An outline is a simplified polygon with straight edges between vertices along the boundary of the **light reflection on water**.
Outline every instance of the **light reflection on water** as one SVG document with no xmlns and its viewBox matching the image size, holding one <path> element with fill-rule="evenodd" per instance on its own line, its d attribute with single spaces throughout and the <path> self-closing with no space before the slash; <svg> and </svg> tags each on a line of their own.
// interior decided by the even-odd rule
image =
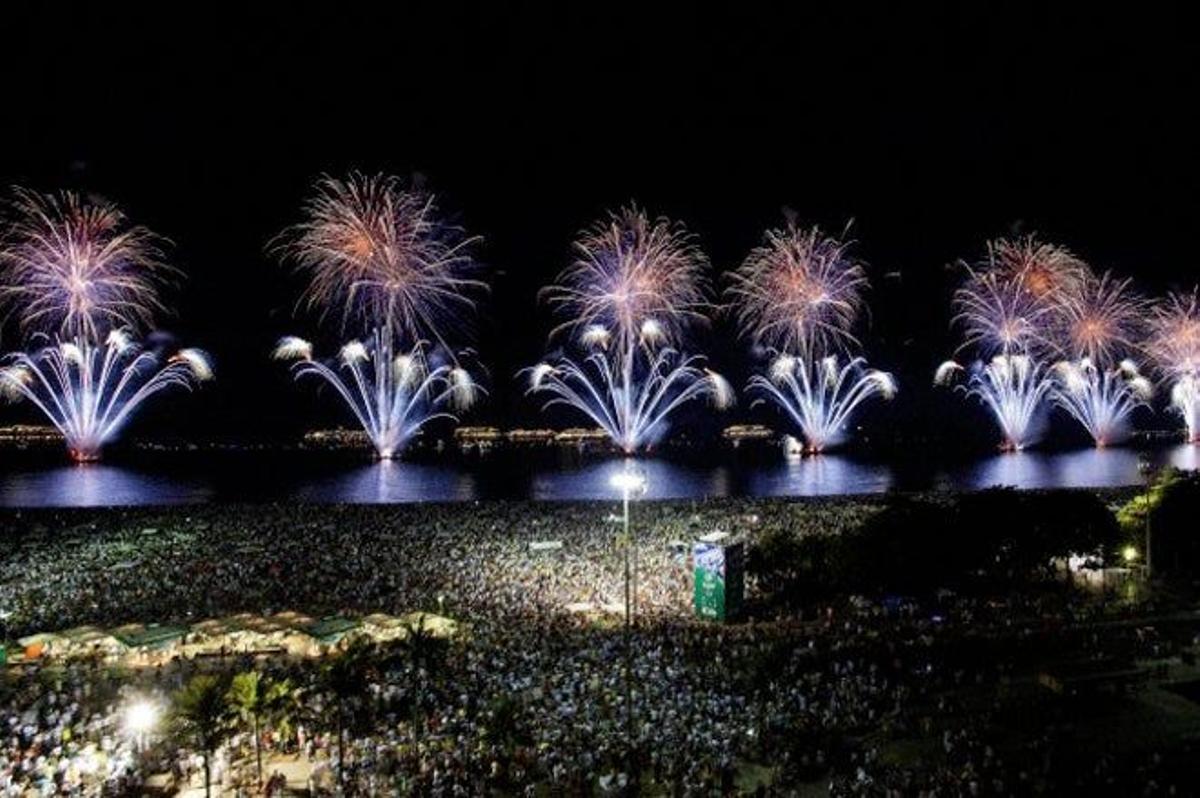
<svg viewBox="0 0 1200 798">
<path fill-rule="evenodd" d="M 478 488 L 474 474 L 442 466 L 386 461 L 351 468 L 335 475 L 297 485 L 289 498 L 302 502 L 374 504 L 407 503 L 426 501 L 468 501 L 478 498 Z"/>
<path fill-rule="evenodd" d="M 340 465 L 320 458 L 290 457 L 275 461 L 235 458 L 215 464 L 185 459 L 142 468 L 103 464 L 16 468 L 0 472 L 0 507 L 81 506 L 281 501 L 369 503 L 399 503 L 429 501 L 467 501 L 492 498 L 559 500 L 614 498 L 611 475 L 625 466 L 621 458 L 583 460 L 570 465 L 540 463 L 523 457 L 482 458 L 462 464 L 398 462 Z M 998 486 L 1023 488 L 1108 487 L 1139 484 L 1158 466 L 1200 469 L 1200 446 L 1179 445 L 1141 451 L 1121 448 L 998 454 L 954 465 L 918 460 L 893 465 L 834 454 L 801 458 L 769 457 L 757 462 L 697 456 L 689 461 L 649 458 L 635 461 L 647 478 L 647 498 L 694 498 L 740 496 L 815 496 L 880 493 L 892 490 L 967 490 Z"/>
<path fill-rule="evenodd" d="M 821 496 L 849 494 L 883 493 L 894 487 L 894 474 L 886 464 L 861 462 L 839 455 L 824 454 L 809 457 L 788 456 L 778 468 L 756 469 L 748 475 L 748 496 Z"/>
<path fill-rule="evenodd" d="M 49 469 L 0 474 L 0 506 L 22 507 L 39 506 L 63 506 L 90 507 L 116 505 L 204 503 L 213 500 L 214 494 L 211 486 L 197 479 L 148 472 L 105 464 L 92 463 L 83 465 L 72 464 Z"/>
<path fill-rule="evenodd" d="M 1200 445 L 1181 445 L 1171 449 L 1167 462 L 1172 466 L 1179 469 L 1188 470 L 1195 470 L 1200 469 Z"/>
<path fill-rule="evenodd" d="M 1141 458 L 1135 449 L 1107 448 L 1044 453 L 1027 451 L 1004 453 L 970 463 L 960 469 L 947 471 L 939 475 L 938 485 L 954 489 L 978 489 L 1001 486 L 1028 488 L 1118 487 L 1142 482 Z"/>
</svg>

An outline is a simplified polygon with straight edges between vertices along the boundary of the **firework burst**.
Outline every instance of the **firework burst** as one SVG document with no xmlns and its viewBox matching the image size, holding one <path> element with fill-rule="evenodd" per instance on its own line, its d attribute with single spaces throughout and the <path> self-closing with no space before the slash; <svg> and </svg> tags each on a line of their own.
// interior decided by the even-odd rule
<svg viewBox="0 0 1200 798">
<path fill-rule="evenodd" d="M 1150 334 L 1147 347 L 1159 370 L 1171 385 L 1172 406 L 1184 418 L 1189 442 L 1200 442 L 1200 328 L 1200 288 L 1195 288 L 1189 293 L 1174 293 L 1154 309 L 1150 321 Z"/>
<path fill-rule="evenodd" d="M 405 186 L 394 176 L 352 174 L 344 179 L 322 177 L 304 208 L 304 221 L 282 233 L 273 248 L 310 278 L 301 302 L 320 313 L 339 315 L 343 328 L 356 325 L 368 330 L 379 326 L 408 340 L 431 338 L 444 345 L 443 329 L 459 324 L 475 308 L 472 296 L 486 289 L 486 285 L 471 276 L 477 269 L 470 250 L 479 239 L 466 236 L 461 229 L 441 219 L 432 195 Z"/>
<path fill-rule="evenodd" d="M 1073 328 L 1063 321 L 1068 306 L 1095 321 L 1097 295 L 1091 291 L 1089 267 L 1067 249 L 1029 236 L 991 241 L 981 262 L 966 267 L 966 281 L 954 294 L 955 322 L 965 333 L 961 349 L 974 349 L 982 359 L 971 366 L 964 392 L 985 404 L 1002 432 L 1002 450 L 1018 451 L 1033 441 L 1043 402 L 1054 385 L 1040 358 L 1059 355 L 1063 345 L 1059 339 L 1064 328 L 1072 334 L 1084 333 L 1085 321 Z M 955 361 L 948 361 L 938 368 L 935 383 L 952 383 L 964 370 Z M 1090 331 L 1090 346 L 1115 344 L 1116 329 Z M 1099 298 L 1108 298 L 1109 284 L 1106 279 Z M 1118 292 L 1127 287 L 1120 283 Z"/>
<path fill-rule="evenodd" d="M 666 219 L 653 220 L 635 207 L 614 214 L 582 233 L 574 246 L 576 259 L 543 294 L 552 306 L 568 319 L 554 333 L 570 333 L 585 355 L 578 361 L 565 356 L 528 369 L 529 393 L 549 395 L 545 406 L 566 405 L 585 415 L 606 432 L 614 444 L 629 454 L 660 441 L 668 430 L 670 416 L 688 402 L 706 397 L 719 409 L 733 402 L 733 391 L 723 377 L 703 367 L 700 357 L 682 354 L 676 347 L 690 321 L 703 318 L 702 310 L 707 307 L 704 276 L 707 260 L 685 228 Z"/>
<path fill-rule="evenodd" d="M 1148 349 L 1164 373 L 1174 377 L 1200 373 L 1200 287 L 1189 293 L 1173 293 L 1165 301 L 1154 308 L 1150 322 L 1151 328 Z"/>
<path fill-rule="evenodd" d="M 478 270 L 470 251 L 477 240 L 440 218 L 432 196 L 401 184 L 398 178 L 352 174 L 344 180 L 322 177 L 305 207 L 305 219 L 278 238 L 274 248 L 310 278 L 302 302 L 322 315 L 338 315 L 343 328 L 357 326 L 370 331 L 367 343 L 355 339 L 344 345 L 332 365 L 314 359 L 312 344 L 293 336 L 282 338 L 275 351 L 275 358 L 293 360 L 296 377 L 315 376 L 332 386 L 367 433 L 382 460 L 397 456 L 428 422 L 467 410 L 483 392 L 446 343 L 452 332 L 461 333 L 476 306 L 472 296 L 485 290 L 487 285 L 471 276 Z"/>
<path fill-rule="evenodd" d="M 367 343 L 355 340 L 344 345 L 332 365 L 313 359 L 313 348 L 309 342 L 291 336 L 281 339 L 274 352 L 276 359 L 296 361 L 293 367 L 298 378 L 313 375 L 333 387 L 367 433 L 380 459 L 390 459 L 401 453 L 427 422 L 439 418 L 457 419 L 453 413 L 468 410 L 483 392 L 466 370 L 452 361 L 440 364 L 431 364 L 425 344 L 419 343 L 407 351 L 395 352 L 391 336 L 377 329 Z"/>
<path fill-rule="evenodd" d="M 1152 384 L 1139 373 L 1136 363 L 1126 359 L 1116 368 L 1104 369 L 1088 358 L 1077 361 L 1062 361 L 1054 366 L 1054 385 L 1051 391 L 1052 400 L 1065 410 L 1088 432 L 1098 448 L 1121 441 L 1128 434 L 1128 417 L 1135 409 L 1146 405 L 1153 393 Z"/>
<path fill-rule="evenodd" d="M 864 359 L 855 356 L 842 365 L 834 352 L 849 350 L 858 344 L 851 329 L 863 310 L 862 294 L 868 286 L 864 265 L 850 254 L 850 242 L 823 234 L 818 227 L 802 228 L 790 221 L 786 227 L 766 232 L 763 241 L 730 276 L 729 295 L 742 333 L 756 345 L 763 346 L 775 353 L 766 373 L 752 376 L 747 388 L 778 407 L 801 432 L 807 453 L 818 453 L 843 441 L 850 416 L 864 401 L 875 396 L 890 398 L 897 392 L 893 377 L 885 372 L 866 369 Z"/>
<path fill-rule="evenodd" d="M 1052 388 L 1052 382 L 1039 362 L 1027 355 L 1002 354 L 994 357 L 987 363 L 976 363 L 971 368 L 967 384 L 958 386 L 969 396 L 977 399 L 989 410 L 999 427 L 1003 437 L 1000 448 L 1005 451 L 1019 451 L 1034 441 L 1039 412 L 1046 397 Z M 943 385 L 953 383 L 964 371 L 963 367 L 954 361 L 947 361 L 938 368 L 935 381 Z"/>
<path fill-rule="evenodd" d="M 614 344 L 625 351 L 644 337 L 647 322 L 655 325 L 656 337 L 675 343 L 689 322 L 703 319 L 707 307 L 705 272 L 708 267 L 707 258 L 684 227 L 665 218 L 652 219 L 634 206 L 613 213 L 581 234 L 574 244 L 575 259 L 543 293 L 550 306 L 566 319 L 554 332 L 603 330 L 614 339 Z"/>
<path fill-rule="evenodd" d="M 997 275 L 1004 282 L 1020 282 L 1024 289 L 1038 301 L 1053 304 L 1065 295 L 1078 292 L 1081 283 L 1089 273 L 1087 265 L 1067 249 L 1058 245 L 1041 241 L 1034 234 L 1021 237 L 995 240 L 989 243 L 986 260 L 977 270 Z"/>
<path fill-rule="evenodd" d="M 1062 346 L 1069 358 L 1085 359 L 1102 366 L 1113 364 L 1137 350 L 1146 311 L 1146 303 L 1132 291 L 1130 279 L 1117 279 L 1107 272 L 1098 277 L 1088 273 L 1074 283 L 1073 289 L 1063 292 L 1057 307 L 1058 318 L 1057 325 L 1061 328 Z"/>
<path fill-rule="evenodd" d="M 18 353 L 8 356 L 8 364 L 0 369 L 0 386 L 7 397 L 29 400 L 48 418 L 64 437 L 73 458 L 80 462 L 99 460 L 102 448 L 113 440 L 132 414 L 152 395 L 172 387 L 189 388 L 213 377 L 207 354 L 197 349 L 180 349 L 162 361 L 158 354 L 141 348 L 122 331 L 112 331 L 101 347 L 83 338 L 46 346 L 32 354 Z"/>
<path fill-rule="evenodd" d="M 768 231 L 762 244 L 753 250 L 738 269 L 732 273 L 728 293 L 736 305 L 736 315 L 743 332 L 756 344 L 782 351 L 800 353 L 810 358 L 821 352 L 836 351 L 857 344 L 850 330 L 862 310 L 862 293 L 868 284 L 863 265 L 849 254 L 850 243 L 824 234 L 817 228 L 803 229 L 790 222 L 787 227 Z"/>
<path fill-rule="evenodd" d="M 140 327 L 151 323 L 154 313 L 163 309 L 157 294 L 163 278 L 172 271 L 163 261 L 162 240 L 145 228 L 129 224 L 123 213 L 111 203 L 70 193 L 42 194 L 18 188 L 4 210 L 4 232 L 0 242 L 0 301 L 10 309 L 23 329 L 58 334 L 65 340 L 101 341 L 106 330 Z"/>
<path fill-rule="evenodd" d="M 1056 353 L 1060 347 L 1055 334 L 1064 326 L 1062 319 L 1065 307 L 1072 306 L 1077 314 L 1094 313 L 1099 309 L 1094 303 L 1100 299 L 1111 299 L 1106 292 L 1097 297 L 1092 293 L 1087 265 L 1064 248 L 1028 236 L 989 242 L 985 258 L 976 264 L 966 266 L 967 279 L 954 295 L 955 321 L 965 333 L 961 349 L 973 348 L 983 355 L 1018 353 Z M 1108 292 L 1116 285 L 1119 294 L 1128 287 L 1106 279 L 1101 287 Z M 1119 305 L 1106 309 L 1111 313 L 1119 309 Z M 1071 332 L 1084 332 L 1082 325 Z M 1108 330 L 1110 337 L 1119 331 Z"/>
<path fill-rule="evenodd" d="M 11 399 L 26 399 L 39 409 L 63 435 L 75 460 L 93 461 L 148 398 L 170 387 L 191 387 L 212 378 L 210 360 L 201 350 L 186 348 L 168 354 L 139 346 L 130 331 L 152 323 L 154 312 L 164 309 L 156 293 L 171 268 L 163 261 L 162 240 L 147 229 L 129 224 L 123 213 L 111 203 L 70 193 L 45 195 L 17 188 L 7 207 L 7 228 L 0 243 L 0 300 L 23 329 L 36 331 L 35 338 L 54 342 L 40 345 L 31 352 L 10 354 L 0 376 L 4 394 Z"/>
<path fill-rule="evenodd" d="M 761 394 L 785 413 L 800 431 L 805 441 L 805 452 L 819 453 L 843 441 L 848 420 L 859 405 L 873 397 L 892 399 L 897 389 L 893 376 L 885 372 L 866 368 L 863 358 L 853 358 L 842 365 L 836 356 L 827 356 L 815 362 L 787 355 L 780 355 L 772 362 L 767 375 L 754 375 L 749 382 L 750 390 Z"/>
</svg>

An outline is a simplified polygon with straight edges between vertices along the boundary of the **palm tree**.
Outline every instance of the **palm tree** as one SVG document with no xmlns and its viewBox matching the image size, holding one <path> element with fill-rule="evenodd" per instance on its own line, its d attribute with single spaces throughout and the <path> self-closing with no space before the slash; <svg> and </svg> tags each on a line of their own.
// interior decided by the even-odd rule
<svg viewBox="0 0 1200 798">
<path fill-rule="evenodd" d="M 440 664 L 445 658 L 447 643 L 445 638 L 437 636 L 427 623 L 427 616 L 421 615 L 418 621 L 410 621 L 406 626 L 406 634 L 401 643 L 403 649 L 407 654 L 409 660 L 412 665 L 427 668 Z"/>
<path fill-rule="evenodd" d="M 233 676 L 227 695 L 230 705 L 241 721 L 249 726 L 252 731 L 256 761 L 257 783 L 261 791 L 262 785 L 261 725 L 264 721 L 275 722 L 284 719 L 290 712 L 295 702 L 295 690 L 288 679 L 277 680 L 266 677 L 259 671 L 246 671 Z"/>
<path fill-rule="evenodd" d="M 436 634 L 427 622 L 428 616 L 422 613 L 418 619 L 409 621 L 406 626 L 406 633 L 396 648 L 392 664 L 407 666 L 414 682 L 411 701 L 409 703 L 413 733 L 419 737 L 423 733 L 424 723 L 420 710 L 420 702 L 418 697 L 425 686 L 424 681 L 428 676 L 440 674 L 447 655 L 448 640 Z"/>
<path fill-rule="evenodd" d="M 348 708 L 367 691 L 367 673 L 374 663 L 374 646 L 365 638 L 357 638 L 340 654 L 326 661 L 320 673 L 320 682 L 322 690 L 332 696 L 334 705 L 339 762 L 338 773 L 339 784 L 343 783 L 345 770 L 345 730 Z"/>
<path fill-rule="evenodd" d="M 172 725 L 176 736 L 182 743 L 202 752 L 204 766 L 206 798 L 211 798 L 211 758 L 233 731 L 233 718 L 227 698 L 228 686 L 225 678 L 209 674 L 200 674 L 193 677 L 173 698 Z"/>
</svg>

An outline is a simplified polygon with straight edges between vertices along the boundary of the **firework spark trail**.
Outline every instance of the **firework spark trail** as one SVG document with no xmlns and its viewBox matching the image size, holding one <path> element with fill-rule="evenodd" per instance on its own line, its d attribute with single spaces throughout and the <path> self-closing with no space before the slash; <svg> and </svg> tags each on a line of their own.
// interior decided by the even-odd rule
<svg viewBox="0 0 1200 798">
<path fill-rule="evenodd" d="M 597 424 L 623 452 L 633 453 L 660 440 L 667 432 L 670 416 L 687 402 L 706 397 L 720 410 L 733 402 L 733 391 L 721 375 L 701 367 L 702 357 L 681 354 L 676 347 L 689 321 L 701 319 L 706 302 L 704 272 L 708 261 L 682 226 L 665 219 L 652 220 L 637 208 L 627 208 L 586 230 L 575 243 L 576 259 L 543 294 L 553 308 L 567 318 L 552 334 L 571 333 L 585 353 L 580 361 L 564 356 L 528 369 L 530 394 L 546 393 L 551 397 L 543 407 L 562 405 L 574 408 Z"/>
<path fill-rule="evenodd" d="M 464 368 L 455 364 L 430 365 L 424 344 L 419 343 L 407 351 L 395 353 L 391 336 L 377 329 L 369 342 L 351 341 L 343 346 L 333 367 L 314 359 L 311 343 L 295 337 L 284 337 L 276 347 L 275 358 L 298 361 L 293 365 L 297 378 L 315 376 L 333 387 L 367 433 L 381 459 L 389 459 L 399 454 L 428 421 L 439 418 L 457 419 L 453 412 L 470 409 L 482 391 Z"/>
<path fill-rule="evenodd" d="M 996 355 L 987 364 L 977 363 L 972 366 L 967 386 L 958 386 L 969 396 L 976 398 L 991 412 L 1004 437 L 1000 448 L 1006 451 L 1019 451 L 1032 442 L 1039 409 L 1052 387 L 1052 382 L 1039 362 L 1027 355 Z M 950 384 L 963 369 L 957 362 L 947 361 L 939 367 L 935 380 L 940 384 Z"/>
<path fill-rule="evenodd" d="M 1171 388 L 1171 397 L 1172 405 L 1185 421 L 1187 440 L 1192 443 L 1200 443 L 1200 377 L 1190 374 L 1178 379 Z"/>
<path fill-rule="evenodd" d="M 42 194 L 18 188 L 5 206 L 3 235 L 0 241 L 0 303 L 7 305 L 23 329 L 57 334 L 67 341 L 78 339 L 99 342 L 106 331 L 149 325 L 155 312 L 165 310 L 156 295 L 162 279 L 173 270 L 163 262 L 162 240 L 143 227 L 130 225 L 119 208 L 103 200 L 84 198 L 74 193 Z"/>
<path fill-rule="evenodd" d="M 1118 442 L 1128 435 L 1128 417 L 1136 408 L 1146 406 L 1154 390 L 1149 381 L 1139 373 L 1136 364 L 1129 360 L 1123 361 L 1117 369 L 1103 369 L 1087 358 L 1077 361 L 1062 361 L 1054 366 L 1054 385 L 1051 391 L 1052 400 L 1070 414 L 1089 434 L 1098 448 Z"/>
<path fill-rule="evenodd" d="M 1053 346 L 1049 335 L 1056 306 L 1041 299 L 1029 290 L 1022 275 L 1009 276 L 996 271 L 969 271 L 967 282 L 955 292 L 956 315 L 954 320 L 964 331 L 963 349 L 972 348 L 984 354 L 1006 353 L 1047 349 Z"/>
<path fill-rule="evenodd" d="M 732 273 L 728 293 L 736 305 L 737 320 L 743 331 L 756 344 L 780 351 L 798 353 L 810 359 L 857 344 L 850 330 L 862 311 L 862 294 L 867 284 L 863 265 L 849 254 L 850 243 L 824 234 L 816 227 L 803 229 L 790 222 L 787 227 L 767 231 L 762 244 L 751 252 L 738 269 Z"/>
<path fill-rule="evenodd" d="M 805 440 L 805 450 L 811 453 L 818 453 L 844 440 L 847 421 L 861 403 L 875 396 L 891 400 L 897 389 L 893 377 L 886 372 L 865 369 L 865 360 L 856 357 L 841 365 L 836 356 L 828 356 L 818 361 L 810 361 L 788 355 L 780 355 L 773 361 L 767 375 L 754 375 L 749 382 L 750 390 L 760 393 L 786 413 L 799 429 Z"/>
<path fill-rule="evenodd" d="M 543 405 L 544 409 L 557 405 L 569 406 L 583 413 L 607 433 L 611 440 L 626 453 L 633 453 L 660 440 L 667 430 L 669 416 L 687 402 L 707 396 L 717 409 L 725 409 L 733 403 L 733 390 L 722 376 L 699 365 L 703 359 L 697 356 L 683 356 L 670 347 L 644 342 L 636 352 L 610 357 L 598 341 L 595 350 L 579 363 L 564 357 L 553 363 L 543 363 L 526 370 L 529 376 L 529 393 L 545 393 L 552 397 Z M 599 337 L 594 329 L 591 337 Z"/>
<path fill-rule="evenodd" d="M 1184 418 L 1188 442 L 1200 442 L 1200 354 L 1200 288 L 1195 288 L 1189 293 L 1174 293 L 1154 308 L 1150 322 L 1150 334 L 1147 347 L 1160 372 L 1171 385 L 1172 407 Z"/>
<path fill-rule="evenodd" d="M 394 176 L 351 174 L 345 179 L 322 177 L 304 208 L 305 220 L 282 233 L 272 247 L 309 277 L 310 281 L 301 302 L 324 315 L 332 313 L 340 316 L 343 329 L 356 324 L 366 331 L 379 327 L 411 342 L 429 337 L 448 349 L 444 335 L 450 327 L 461 326 L 475 305 L 472 295 L 486 290 L 486 284 L 472 277 L 477 267 L 470 251 L 479 238 L 466 236 L 462 230 L 441 218 L 432 195 L 405 186 Z"/>
<path fill-rule="evenodd" d="M 152 395 L 171 387 L 189 388 L 213 377 L 207 354 L 197 349 L 180 349 L 162 364 L 156 354 L 142 349 L 123 332 L 115 331 L 108 335 L 104 346 L 98 346 L 85 339 L 46 346 L 33 354 L 17 353 L 8 356 L 9 364 L 0 369 L 0 387 L 7 397 L 27 399 L 46 415 L 64 437 L 73 458 L 80 461 L 91 461 L 99 458 L 103 446 L 112 441 L 133 412 Z"/>
</svg>

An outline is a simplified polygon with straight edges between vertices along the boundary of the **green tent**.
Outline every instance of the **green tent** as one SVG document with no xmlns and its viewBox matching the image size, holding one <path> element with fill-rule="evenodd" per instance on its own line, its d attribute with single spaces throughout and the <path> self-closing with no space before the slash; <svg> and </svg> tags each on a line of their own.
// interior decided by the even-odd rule
<svg viewBox="0 0 1200 798">
<path fill-rule="evenodd" d="M 154 624 L 145 626 L 134 624 L 117 629 L 112 631 L 112 635 L 123 644 L 130 648 L 143 649 L 159 649 L 164 648 L 183 639 L 189 631 L 185 628 L 175 626 Z"/>
<path fill-rule="evenodd" d="M 360 627 L 360 622 L 339 616 L 326 616 L 304 627 L 303 631 L 323 645 L 331 645 L 337 643 L 349 632 Z"/>
</svg>

